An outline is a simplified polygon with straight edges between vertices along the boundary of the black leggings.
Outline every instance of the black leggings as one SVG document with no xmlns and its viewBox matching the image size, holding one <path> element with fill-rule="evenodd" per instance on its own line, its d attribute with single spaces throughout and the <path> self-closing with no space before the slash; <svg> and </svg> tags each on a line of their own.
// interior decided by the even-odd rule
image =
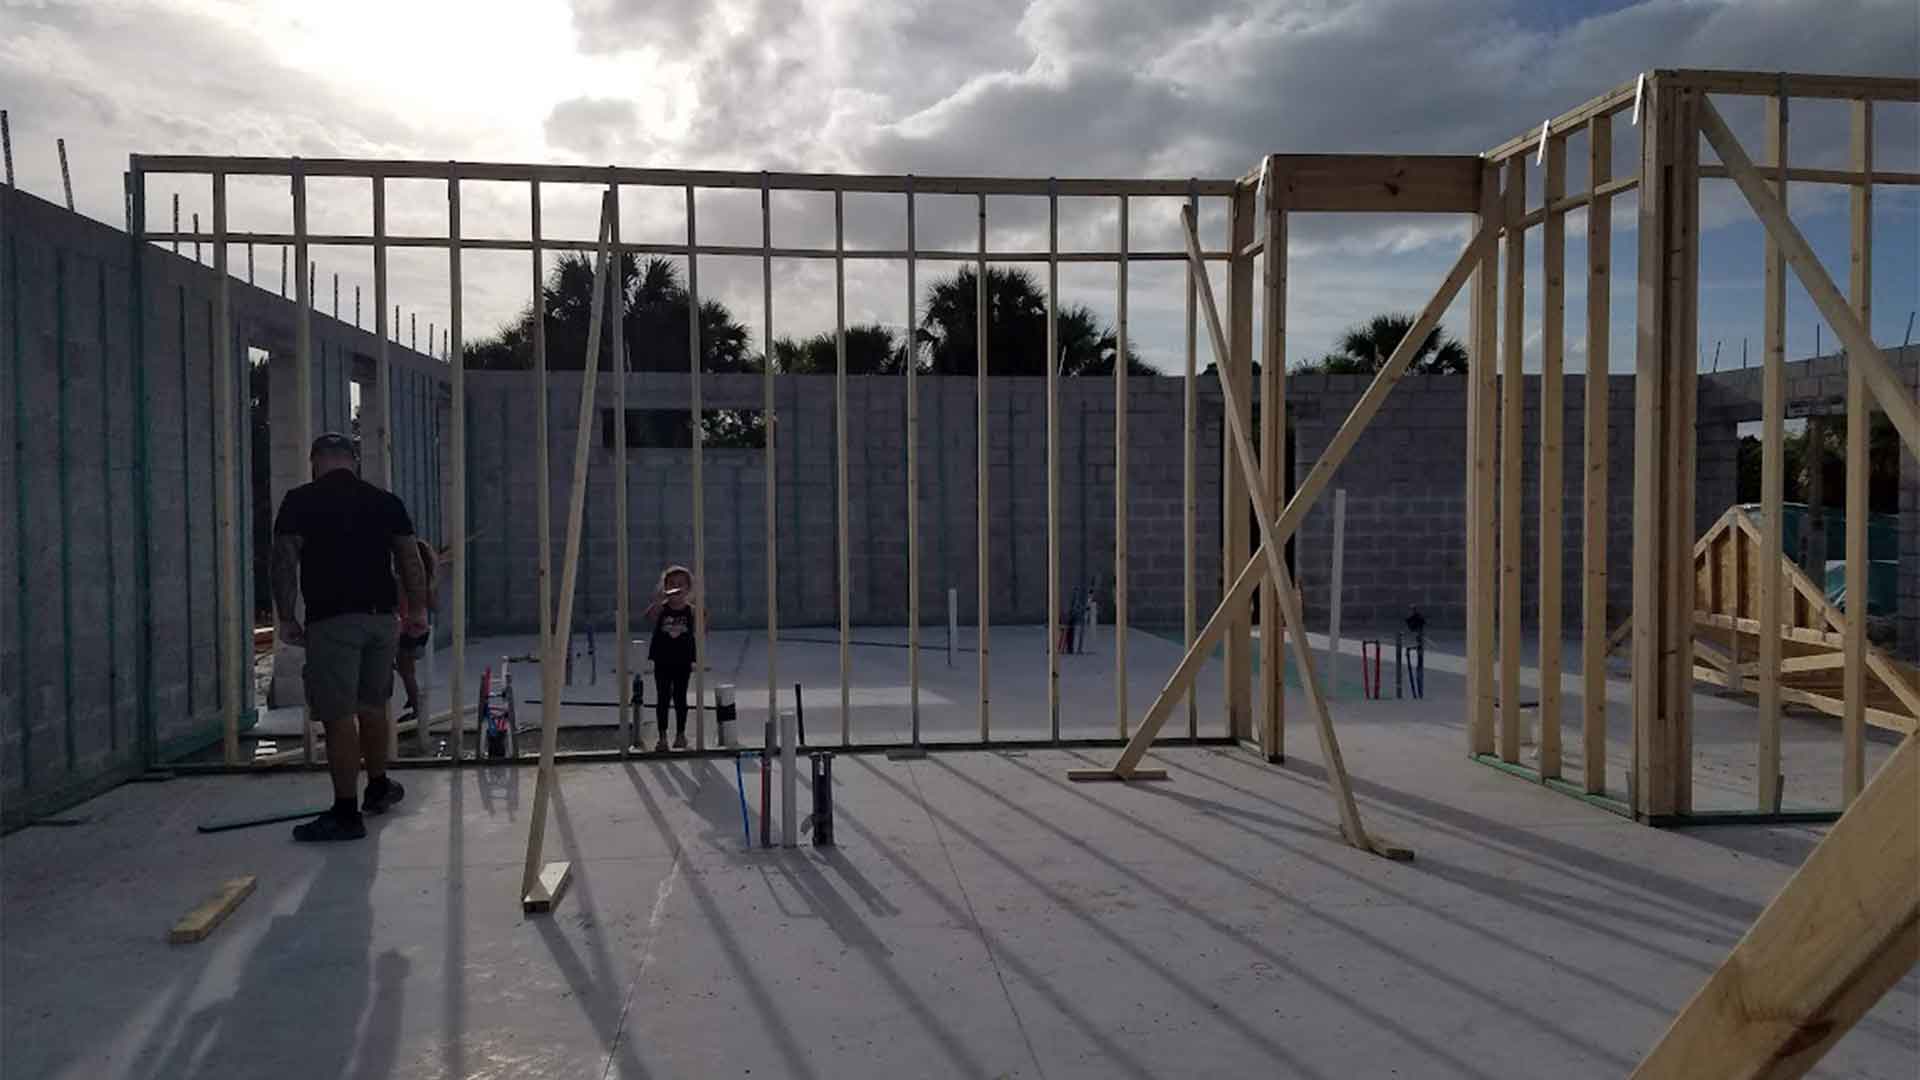
<svg viewBox="0 0 1920 1080">
<path fill-rule="evenodd" d="M 668 718 L 668 710 L 670 702 L 677 712 L 676 733 L 684 734 L 688 713 L 687 690 L 691 672 L 691 665 L 663 665 L 656 663 L 654 679 L 656 690 L 656 714 L 659 732 L 664 739 Z"/>
</svg>

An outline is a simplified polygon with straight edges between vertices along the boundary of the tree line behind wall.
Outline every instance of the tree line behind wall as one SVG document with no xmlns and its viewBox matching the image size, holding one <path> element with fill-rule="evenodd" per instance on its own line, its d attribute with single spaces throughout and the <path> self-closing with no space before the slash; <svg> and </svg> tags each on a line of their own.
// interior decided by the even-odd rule
<svg viewBox="0 0 1920 1080">
<path fill-rule="evenodd" d="M 689 297 L 676 263 L 657 256 L 642 262 L 629 253 L 620 257 L 620 291 L 627 371 L 685 371 L 689 360 Z M 1047 300 L 1032 275 L 1018 268 L 987 268 L 989 375 L 1045 375 Z M 932 283 L 923 298 L 925 313 L 912 335 L 920 374 L 970 375 L 975 373 L 977 274 L 970 266 Z M 550 371 L 580 370 L 587 350 L 594 274 L 587 256 L 571 253 L 560 256 L 545 285 L 547 354 Z M 752 348 L 751 334 L 722 301 L 708 299 L 699 303 L 700 369 L 707 373 L 758 373 L 768 370 L 768 353 Z M 1117 334 L 1084 305 L 1067 305 L 1059 311 L 1060 373 L 1068 375 L 1112 375 L 1117 351 Z M 846 328 L 847 371 L 855 375 L 904 374 L 908 360 L 905 334 L 869 322 Z M 532 368 L 533 313 L 531 304 L 496 333 L 466 346 L 466 363 L 473 369 L 523 370 Z M 826 374 L 838 370 L 835 334 L 830 330 L 807 337 L 778 337 L 771 343 L 771 370 L 781 374 Z M 599 351 L 601 370 L 613 370 L 611 335 L 603 335 Z M 1130 347 L 1129 372 L 1154 374 Z"/>
</svg>

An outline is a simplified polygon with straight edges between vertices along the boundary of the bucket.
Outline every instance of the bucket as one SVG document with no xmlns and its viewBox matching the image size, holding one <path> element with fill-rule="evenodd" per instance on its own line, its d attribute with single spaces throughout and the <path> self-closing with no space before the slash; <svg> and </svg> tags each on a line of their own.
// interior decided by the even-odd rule
<svg viewBox="0 0 1920 1080">
<path fill-rule="evenodd" d="M 722 684 L 715 688 L 715 709 L 719 742 L 722 748 L 734 748 L 738 746 L 735 725 L 736 718 L 735 687 L 731 684 Z"/>
</svg>

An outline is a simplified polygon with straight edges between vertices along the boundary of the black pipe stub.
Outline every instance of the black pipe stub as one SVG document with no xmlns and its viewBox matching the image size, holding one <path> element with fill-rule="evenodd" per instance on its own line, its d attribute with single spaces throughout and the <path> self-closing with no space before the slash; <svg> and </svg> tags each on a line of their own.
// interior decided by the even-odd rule
<svg viewBox="0 0 1920 1080">
<path fill-rule="evenodd" d="M 816 847 L 833 847 L 832 772 L 833 753 L 826 751 L 815 751 L 810 754 L 813 801 L 811 821 L 813 841 Z"/>
</svg>

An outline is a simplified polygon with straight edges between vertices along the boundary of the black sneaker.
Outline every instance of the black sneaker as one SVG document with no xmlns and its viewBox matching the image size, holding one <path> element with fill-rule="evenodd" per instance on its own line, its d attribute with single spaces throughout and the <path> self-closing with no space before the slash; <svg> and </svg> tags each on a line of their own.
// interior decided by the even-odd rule
<svg viewBox="0 0 1920 1080">
<path fill-rule="evenodd" d="M 363 802 L 363 812 L 369 814 L 381 815 L 404 798 L 404 788 L 389 777 L 379 781 L 369 782 Z"/>
<path fill-rule="evenodd" d="M 362 816 L 358 813 L 340 813 L 330 810 L 313 819 L 294 827 L 292 833 L 295 840 L 301 842 L 319 843 L 338 842 L 364 838 L 366 831 Z"/>
</svg>

